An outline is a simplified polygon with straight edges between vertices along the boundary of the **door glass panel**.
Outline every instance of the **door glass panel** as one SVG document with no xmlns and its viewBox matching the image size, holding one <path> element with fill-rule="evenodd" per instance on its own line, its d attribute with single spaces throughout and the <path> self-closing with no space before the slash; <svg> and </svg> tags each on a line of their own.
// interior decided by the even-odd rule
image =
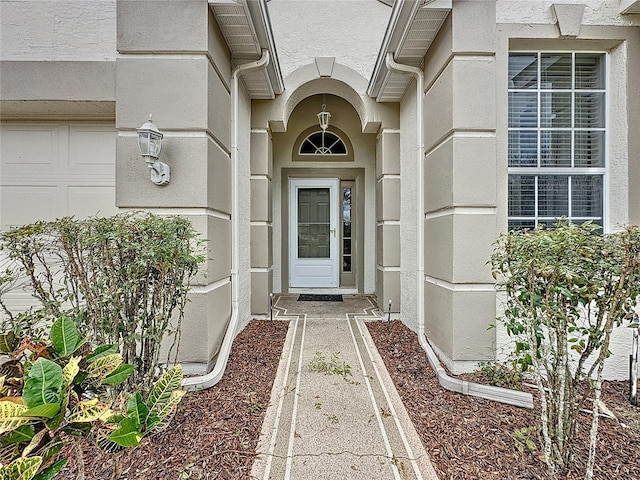
<svg viewBox="0 0 640 480">
<path fill-rule="evenodd" d="M 343 268 L 342 272 L 351 272 L 352 265 L 351 258 L 351 243 L 352 239 L 351 230 L 351 210 L 352 206 L 351 201 L 351 187 L 344 187 L 342 191 L 342 210 L 343 232 L 343 257 L 342 262 Z"/>
<path fill-rule="evenodd" d="M 330 258 L 330 188 L 300 188 L 298 192 L 298 258 Z"/>
</svg>

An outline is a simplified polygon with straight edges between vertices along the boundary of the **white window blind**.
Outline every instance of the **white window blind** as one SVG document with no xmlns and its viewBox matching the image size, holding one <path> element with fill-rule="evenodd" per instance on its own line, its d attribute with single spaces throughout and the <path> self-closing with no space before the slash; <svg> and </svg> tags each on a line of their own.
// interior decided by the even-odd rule
<svg viewBox="0 0 640 480">
<path fill-rule="evenodd" d="M 589 220 L 600 225 L 604 223 L 604 209 L 603 205 L 605 165 L 606 117 L 605 53 L 588 53 L 514 52 L 509 55 L 508 154 L 509 178 L 508 208 L 509 228 L 532 228 L 539 224 L 552 225 L 562 216 L 578 223 Z"/>
</svg>

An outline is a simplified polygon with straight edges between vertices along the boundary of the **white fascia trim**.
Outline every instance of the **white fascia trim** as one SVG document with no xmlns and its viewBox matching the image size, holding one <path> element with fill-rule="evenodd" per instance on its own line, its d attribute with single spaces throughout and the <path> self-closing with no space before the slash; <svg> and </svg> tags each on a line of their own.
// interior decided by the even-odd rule
<svg viewBox="0 0 640 480">
<path fill-rule="evenodd" d="M 640 0 L 620 0 L 620 14 L 629 14 L 640 13 Z"/>
<path fill-rule="evenodd" d="M 367 93 L 370 97 L 377 98 L 385 79 L 389 73 L 386 64 L 387 53 L 396 51 L 402 43 L 412 20 L 421 4 L 423 0 L 411 0 L 403 1 L 397 0 L 394 4 L 393 8 L 376 61 L 367 89 Z"/>
</svg>

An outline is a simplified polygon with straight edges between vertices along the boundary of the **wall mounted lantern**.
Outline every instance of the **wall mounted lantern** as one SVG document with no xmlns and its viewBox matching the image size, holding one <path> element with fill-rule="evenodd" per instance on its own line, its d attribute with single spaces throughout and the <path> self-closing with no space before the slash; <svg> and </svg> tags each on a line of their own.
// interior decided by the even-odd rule
<svg viewBox="0 0 640 480">
<path fill-rule="evenodd" d="M 318 116 L 319 124 L 323 131 L 326 131 L 329 125 L 329 120 L 331 116 L 331 114 L 327 111 L 326 110 L 326 105 L 324 102 L 324 95 L 323 98 L 322 111 L 316 115 Z"/>
<path fill-rule="evenodd" d="M 149 120 L 137 129 L 138 137 L 138 141 L 140 152 L 150 170 L 151 181 L 157 185 L 167 185 L 170 181 L 170 166 L 157 160 L 160 154 L 163 135 L 152 121 L 152 115 L 149 115 Z"/>
</svg>

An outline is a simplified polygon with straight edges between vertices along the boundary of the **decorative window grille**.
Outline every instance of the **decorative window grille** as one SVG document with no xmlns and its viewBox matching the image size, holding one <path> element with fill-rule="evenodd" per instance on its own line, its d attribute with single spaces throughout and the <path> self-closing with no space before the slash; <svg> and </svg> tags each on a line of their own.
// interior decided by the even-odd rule
<svg viewBox="0 0 640 480">
<path fill-rule="evenodd" d="M 299 155 L 347 155 L 347 148 L 345 143 L 340 137 L 333 133 L 328 131 L 318 131 L 311 134 L 305 138 L 300 145 L 299 151 Z"/>
<path fill-rule="evenodd" d="M 604 226 L 604 192 L 606 168 L 606 58 L 604 53 L 565 53 L 524 52 L 509 54 L 508 119 L 508 213 L 509 229 L 533 228 L 539 224 L 552 225 L 563 216 L 578 224 L 590 220 L 599 225 Z"/>
</svg>

